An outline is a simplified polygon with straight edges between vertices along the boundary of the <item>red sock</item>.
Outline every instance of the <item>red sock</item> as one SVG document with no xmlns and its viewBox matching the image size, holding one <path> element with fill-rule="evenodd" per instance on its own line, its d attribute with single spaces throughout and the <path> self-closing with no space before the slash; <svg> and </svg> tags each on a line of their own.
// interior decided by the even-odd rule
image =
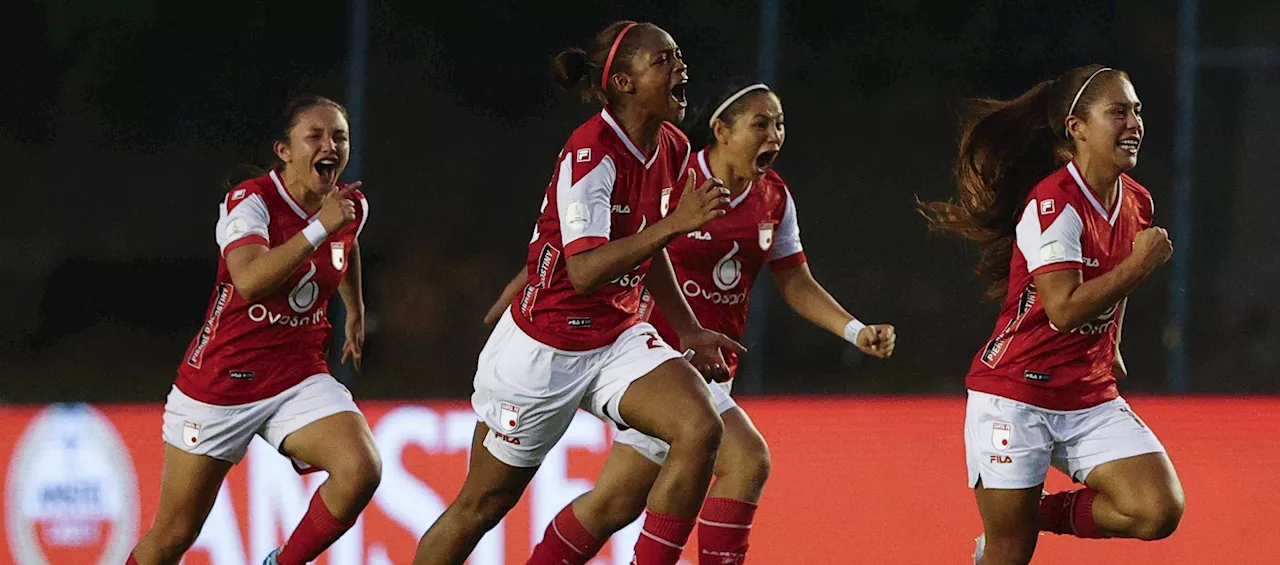
<svg viewBox="0 0 1280 565">
<path fill-rule="evenodd" d="M 126 565 L 139 565 L 136 559 L 133 555 L 134 554 L 130 553 L 125 564 Z"/>
<path fill-rule="evenodd" d="M 1060 534 L 1074 535 L 1075 537 L 1096 539 L 1109 537 L 1102 533 L 1094 520 L 1092 510 L 1093 501 L 1098 493 L 1090 488 L 1058 493 L 1042 497 L 1038 518 L 1040 530 Z"/>
<path fill-rule="evenodd" d="M 344 523 L 334 517 L 321 498 L 318 490 L 313 497 L 306 513 L 276 558 L 279 565 L 305 565 L 315 559 L 326 549 L 354 525 L 355 520 Z"/>
<path fill-rule="evenodd" d="M 740 565 L 744 563 L 748 546 L 748 539 L 757 504 L 728 498 L 707 498 L 698 519 L 699 565 Z"/>
<path fill-rule="evenodd" d="M 684 546 L 692 531 L 695 523 L 693 519 L 686 519 L 668 515 L 648 512 L 639 538 L 636 544 L 632 565 L 674 565 L 678 563 Z"/>
<path fill-rule="evenodd" d="M 583 526 L 572 510 L 572 503 L 564 508 L 547 527 L 543 538 L 534 549 L 526 565 L 584 565 L 603 547 L 603 542 L 594 538 Z"/>
</svg>

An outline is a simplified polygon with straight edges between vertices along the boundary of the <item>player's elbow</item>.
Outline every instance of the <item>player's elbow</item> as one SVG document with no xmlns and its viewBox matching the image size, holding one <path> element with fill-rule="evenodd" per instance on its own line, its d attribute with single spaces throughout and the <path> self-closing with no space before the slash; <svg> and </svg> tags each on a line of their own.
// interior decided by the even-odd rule
<svg viewBox="0 0 1280 565">
<path fill-rule="evenodd" d="M 572 287 L 577 294 L 586 294 L 590 293 L 600 286 L 600 280 L 599 273 L 595 272 L 586 265 L 576 256 L 568 258 L 566 268 L 567 274 Z"/>
<path fill-rule="evenodd" d="M 1081 318 L 1070 311 L 1065 305 L 1059 304 L 1052 305 L 1046 302 L 1044 306 L 1045 312 L 1053 329 L 1062 332 L 1069 332 L 1080 326 L 1084 322 Z"/>
<path fill-rule="evenodd" d="M 244 276 L 237 277 L 233 273 L 231 277 L 235 291 L 246 301 L 252 302 L 258 300 L 267 294 L 267 289 L 262 285 Z"/>
</svg>

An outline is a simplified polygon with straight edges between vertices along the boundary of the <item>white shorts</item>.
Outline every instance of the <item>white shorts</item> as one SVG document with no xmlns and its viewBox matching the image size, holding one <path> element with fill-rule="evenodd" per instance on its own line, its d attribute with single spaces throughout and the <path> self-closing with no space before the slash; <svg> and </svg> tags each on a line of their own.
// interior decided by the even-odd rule
<svg viewBox="0 0 1280 565">
<path fill-rule="evenodd" d="M 660 439 L 646 435 L 634 429 L 626 429 L 617 433 L 614 439 L 614 443 L 630 446 L 646 458 L 659 465 L 664 464 L 670 449 L 670 444 Z M 722 414 L 738 406 L 736 402 L 731 396 L 731 386 L 732 380 L 723 383 L 709 382 L 708 386 L 717 414 Z"/>
<path fill-rule="evenodd" d="M 479 356 L 472 403 L 477 415 L 491 429 L 483 444 L 498 460 L 515 467 L 537 467 L 567 429 L 579 407 L 622 428 L 627 426 L 618 412 L 619 401 L 630 385 L 668 360 L 681 358 L 681 354 L 663 342 L 650 324 L 640 323 L 626 330 L 610 345 L 587 351 L 564 351 L 546 345 L 525 334 L 515 323 L 509 308 L 497 324 Z"/>
<path fill-rule="evenodd" d="M 1072 411 L 1050 410 L 990 394 L 968 391 L 965 425 L 965 441 L 969 487 L 975 488 L 980 478 L 985 488 L 1000 489 L 1027 489 L 1044 483 L 1050 465 L 1082 484 L 1094 467 L 1105 463 L 1148 453 L 1164 453 L 1165 449 L 1154 434 L 1121 397 L 1090 408 Z"/>
<path fill-rule="evenodd" d="M 204 403 L 190 397 L 174 386 L 167 398 L 163 420 L 163 438 L 165 442 L 189 453 L 208 456 L 236 464 L 242 459 L 255 435 L 260 436 L 278 450 L 288 435 L 320 419 L 341 412 L 360 412 L 347 388 L 328 374 L 316 374 L 273 397 L 241 405 L 223 406 Z M 293 460 L 295 468 L 301 473 L 315 470 L 304 462 Z"/>
</svg>

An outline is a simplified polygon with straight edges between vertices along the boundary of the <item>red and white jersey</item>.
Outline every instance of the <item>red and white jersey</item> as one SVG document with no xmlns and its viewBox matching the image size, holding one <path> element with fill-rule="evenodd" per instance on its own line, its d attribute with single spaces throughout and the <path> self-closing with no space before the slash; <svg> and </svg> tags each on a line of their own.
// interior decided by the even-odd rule
<svg viewBox="0 0 1280 565">
<path fill-rule="evenodd" d="M 1149 191 L 1123 173 L 1117 181 L 1117 195 L 1112 209 L 1107 211 L 1088 187 L 1073 162 L 1040 182 L 1031 192 L 1016 230 L 1008 292 L 992 337 L 974 359 L 965 382 L 968 389 L 1008 398 L 1052 410 L 1076 410 L 1095 406 L 1119 396 L 1112 372 L 1116 346 L 1119 303 L 1112 305 L 1097 318 L 1070 332 L 1061 331 L 1051 324 L 1034 285 L 1034 275 L 1068 269 L 1082 270 L 1084 282 L 1104 275 L 1131 254 L 1136 233 L 1151 226 L 1154 208 Z"/>
<path fill-rule="evenodd" d="M 354 191 L 357 218 L 327 238 L 291 276 L 269 295 L 249 302 L 234 287 L 225 259 L 229 251 L 250 244 L 278 247 L 303 230 L 316 215 L 306 213 L 285 188 L 275 170 L 263 176 L 243 182 L 230 191 L 221 205 L 215 236 L 221 252 L 215 288 L 202 327 L 192 341 L 179 368 L 175 385 L 186 395 L 202 402 L 218 405 L 239 405 L 275 396 L 312 375 L 329 372 L 325 356 L 331 327 L 326 314 L 328 299 L 336 291 L 347 267 L 347 256 L 368 218 L 368 204 L 362 192 Z"/>
<path fill-rule="evenodd" d="M 676 239 L 666 247 L 674 268 L 676 279 L 693 312 L 703 327 L 720 332 L 735 340 L 741 341 L 746 326 L 750 294 L 756 278 L 766 263 L 776 272 L 803 264 L 806 260 L 801 243 L 795 204 L 782 178 L 771 169 L 760 181 L 751 184 L 731 202 L 726 215 L 711 221 L 698 230 Z M 650 320 L 665 341 L 678 349 L 680 341 L 665 316 L 655 306 Z M 699 186 L 711 176 L 704 149 L 696 154 L 695 186 Z M 725 355 L 731 375 L 735 373 L 738 365 L 737 355 L 730 352 Z"/>
<path fill-rule="evenodd" d="M 664 122 L 654 154 L 646 156 L 630 140 L 606 109 L 577 128 L 559 155 L 557 169 L 549 184 L 527 257 L 528 282 L 513 306 L 515 322 L 525 333 L 544 344 L 561 350 L 584 351 L 611 344 L 622 331 L 639 322 L 640 288 L 650 261 L 584 295 L 574 291 L 567 272 L 567 258 L 634 234 L 667 215 L 674 188 L 689 160 L 691 149 L 686 136 L 674 125 Z"/>
</svg>

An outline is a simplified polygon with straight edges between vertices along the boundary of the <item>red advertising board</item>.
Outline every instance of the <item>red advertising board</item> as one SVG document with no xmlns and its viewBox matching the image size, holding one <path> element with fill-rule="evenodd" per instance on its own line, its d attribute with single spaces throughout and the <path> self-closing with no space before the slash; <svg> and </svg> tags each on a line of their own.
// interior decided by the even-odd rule
<svg viewBox="0 0 1280 565">
<path fill-rule="evenodd" d="M 963 398 L 863 398 L 744 399 L 742 403 L 769 440 L 775 468 L 753 529 L 751 564 L 967 564 L 980 524 L 966 480 L 962 442 Z M 160 405 L 0 407 L 0 482 L 5 490 L 0 563 L 19 565 L 119 565 L 155 511 L 162 455 Z M 1136 397 L 1128 400 L 1167 446 L 1188 495 L 1183 525 L 1170 539 L 1156 542 L 1121 540 L 1088 541 L 1043 535 L 1034 564 L 1280 564 L 1280 440 L 1280 398 Z M 384 477 L 378 493 L 356 527 L 317 562 L 325 565 L 408 565 L 418 538 L 459 490 L 475 418 L 465 402 L 363 402 L 384 461 Z M 244 461 L 233 470 L 203 532 L 184 563 L 188 565 L 257 565 L 299 519 L 324 473 L 301 477 L 265 443 L 256 440 Z M 521 564 L 546 524 L 563 505 L 590 486 L 610 446 L 610 428 L 581 412 L 511 515 L 483 541 L 469 562 L 473 565 Z M 594 565 L 627 564 L 638 530 L 635 525 L 614 537 Z M 1070 485 L 1056 473 L 1047 487 L 1054 492 Z M 685 560 L 696 564 L 695 543 L 690 543 Z"/>
</svg>

